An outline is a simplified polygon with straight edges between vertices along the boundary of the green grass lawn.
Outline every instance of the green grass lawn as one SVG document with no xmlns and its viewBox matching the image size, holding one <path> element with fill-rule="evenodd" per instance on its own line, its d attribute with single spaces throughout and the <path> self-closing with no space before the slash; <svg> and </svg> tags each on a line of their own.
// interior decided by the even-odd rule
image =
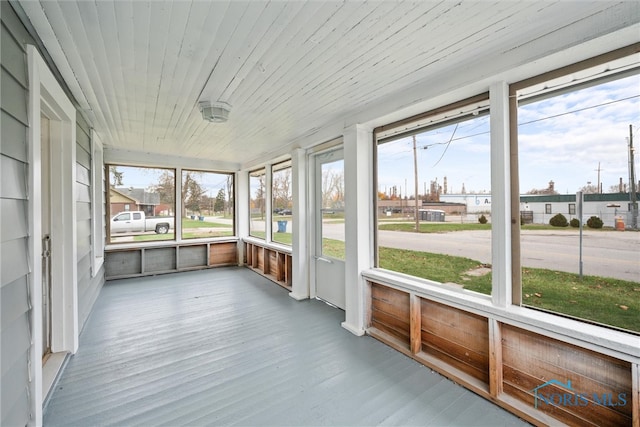
<svg viewBox="0 0 640 427">
<path fill-rule="evenodd" d="M 274 232 L 272 237 L 272 241 L 288 245 L 292 245 L 292 233 L 285 232 L 283 233 Z M 257 238 L 265 239 L 266 235 L 265 231 L 253 231 L 250 235 Z"/>
<path fill-rule="evenodd" d="M 165 234 L 151 234 L 139 235 L 133 236 L 133 241 L 137 242 L 152 241 L 174 240 L 175 236 L 173 232 Z"/>
<path fill-rule="evenodd" d="M 456 231 L 477 230 L 491 230 L 491 224 L 469 223 L 437 222 L 420 222 L 420 233 L 439 233 Z M 378 230 L 415 232 L 415 221 L 412 219 L 405 222 L 384 223 L 382 221 L 378 226 Z M 538 224 L 528 224 L 520 226 L 522 230 L 548 230 L 572 232 L 578 233 L 579 229 L 572 227 L 555 227 L 550 225 Z M 601 229 L 584 228 L 591 231 L 603 231 L 612 230 L 612 227 L 604 227 Z"/>
<path fill-rule="evenodd" d="M 379 267 L 443 283 L 450 282 L 457 283 L 461 283 L 461 274 L 471 269 L 479 266 L 479 262 L 467 258 L 428 253 L 418 251 L 380 247 L 379 250 Z M 490 280 L 488 281 L 490 290 Z"/>
<path fill-rule="evenodd" d="M 224 237 L 233 236 L 234 234 L 232 225 L 217 222 L 207 221 L 192 220 L 188 218 L 182 218 L 183 239 Z M 150 241 L 174 240 L 174 233 L 171 232 L 166 234 L 153 234 L 137 235 L 133 237 L 133 241 L 139 242 Z"/>
<path fill-rule="evenodd" d="M 567 273 L 543 269 L 525 268 L 522 275 L 523 285 L 523 304 L 529 306 L 634 331 L 640 333 L 640 283 L 593 276 L 583 276 L 582 281 L 577 274 Z M 469 276 L 463 273 L 481 266 L 479 262 L 466 258 L 399 249 L 379 248 L 380 267 L 407 274 L 444 283 L 450 282 L 462 285 L 466 289 L 490 295 L 491 291 L 491 273 L 483 276 Z"/>
<path fill-rule="evenodd" d="M 192 220 L 188 218 L 182 218 L 182 229 L 201 228 L 232 228 L 232 224 L 226 224 L 215 222 L 206 221 Z"/>
<path fill-rule="evenodd" d="M 188 232 L 183 232 L 183 239 L 204 238 L 227 237 L 233 236 L 234 234 L 232 230 L 212 230 L 210 231 Z M 142 235 L 134 236 L 133 240 L 137 242 L 152 241 L 174 240 L 174 233 L 168 233 L 166 234 L 156 234 Z"/>
<path fill-rule="evenodd" d="M 420 222 L 420 233 L 439 233 L 455 231 L 476 230 L 491 230 L 491 224 L 467 223 L 457 223 L 435 222 Z M 408 222 L 406 223 L 400 223 L 380 224 L 378 227 L 379 230 L 399 231 L 415 232 L 415 222 Z"/>
<path fill-rule="evenodd" d="M 291 246 L 292 244 L 292 233 L 286 232 L 274 232 L 272 235 L 272 240 L 275 242 Z"/>
<path fill-rule="evenodd" d="M 491 224 L 469 223 L 435 222 L 420 222 L 420 233 L 440 233 L 457 231 L 476 230 L 491 230 Z M 415 223 L 414 220 L 400 223 L 382 223 L 378 225 L 378 230 L 415 232 Z M 548 225 L 534 224 L 522 225 L 521 230 L 548 230 L 574 232 L 578 233 L 578 228 L 568 227 L 555 227 Z M 593 230 L 597 231 L 597 229 L 588 229 Z"/>
</svg>

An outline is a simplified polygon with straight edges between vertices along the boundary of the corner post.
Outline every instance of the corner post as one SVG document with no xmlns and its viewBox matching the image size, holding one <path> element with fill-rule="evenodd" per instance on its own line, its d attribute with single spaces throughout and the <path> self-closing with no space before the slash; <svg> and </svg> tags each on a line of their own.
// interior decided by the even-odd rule
<svg viewBox="0 0 640 427">
<path fill-rule="evenodd" d="M 291 157 L 292 161 L 292 183 L 293 211 L 297 214 L 296 219 L 292 225 L 292 233 L 293 237 L 292 244 L 292 291 L 289 295 L 293 298 L 299 300 L 310 298 L 309 262 L 311 255 L 309 251 L 308 236 L 308 229 L 309 225 L 308 216 L 301 213 L 306 212 L 307 206 L 307 179 L 308 161 L 305 149 L 298 148 L 294 150 Z"/>
<path fill-rule="evenodd" d="M 501 307 L 508 307 L 512 304 L 511 243 L 511 208 L 510 163 L 509 106 L 509 87 L 505 81 L 494 82 L 490 87 L 491 137 L 491 185 L 492 199 L 491 210 L 492 226 L 491 230 L 492 270 L 492 298 L 495 305 Z"/>
<path fill-rule="evenodd" d="M 372 196 L 373 153 L 372 130 L 362 125 L 353 125 L 344 130 L 345 209 L 345 249 L 346 253 L 345 272 L 345 320 L 341 325 L 346 329 L 357 335 L 364 335 L 365 307 L 364 295 L 366 283 L 360 272 L 373 267 L 373 217 Z"/>
</svg>

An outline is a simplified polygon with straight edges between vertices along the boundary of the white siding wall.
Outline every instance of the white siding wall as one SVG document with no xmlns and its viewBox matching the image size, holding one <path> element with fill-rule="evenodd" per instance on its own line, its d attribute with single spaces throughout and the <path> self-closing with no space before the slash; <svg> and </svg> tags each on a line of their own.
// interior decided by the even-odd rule
<svg viewBox="0 0 640 427">
<path fill-rule="evenodd" d="M 92 169 L 91 131 L 89 125 L 79 114 L 77 118 L 76 137 L 76 184 L 77 193 L 76 206 L 77 235 L 78 289 L 79 322 L 81 329 L 85 322 L 104 282 L 104 268 L 100 268 L 97 274 L 92 277 L 93 254 L 91 250 L 92 216 L 92 200 L 91 196 L 92 176 Z M 102 239 L 103 235 L 97 238 Z"/>
<path fill-rule="evenodd" d="M 28 258 L 27 187 L 28 178 L 27 113 L 27 74 L 24 43 L 32 41 L 18 20 L 8 2 L 1 2 L 1 93 L 0 198 L 0 279 L 1 345 L 0 366 L 1 370 L 0 403 L 0 426 L 26 425 L 30 419 L 29 382 L 29 354 L 31 343 L 30 311 L 28 294 L 30 265 Z"/>
<path fill-rule="evenodd" d="M 603 222 L 605 227 L 615 227 L 615 222 L 616 218 L 623 218 L 626 224 L 630 220 L 628 207 L 629 201 L 621 197 L 621 200 L 612 202 L 610 201 L 585 201 L 583 208 L 583 222 L 586 222 L 592 216 L 599 217 Z M 535 202 L 521 203 L 521 211 L 533 211 L 533 222 L 537 224 L 548 224 L 551 218 L 560 213 L 570 220 L 574 218 L 578 218 L 577 202 L 573 201 L 551 202 Z M 569 210 L 569 204 L 575 204 L 575 213 L 570 215 Z M 546 213 L 546 205 L 551 204 L 551 213 Z M 618 207 L 607 207 L 612 204 L 621 205 Z"/>
<path fill-rule="evenodd" d="M 0 426 L 26 425 L 31 421 L 29 387 L 29 363 L 40 363 L 40 361 L 29 361 L 32 333 L 29 288 L 31 265 L 40 260 L 29 260 L 28 213 L 28 152 L 27 133 L 28 129 L 27 108 L 28 91 L 26 49 L 26 44 L 35 44 L 8 2 L 1 2 L 1 87 L 0 204 L 0 282 L 1 344 L 0 367 L 1 374 L 0 395 Z M 92 279 L 91 268 L 91 162 L 90 126 L 78 114 L 76 151 L 77 197 L 77 232 L 79 317 L 80 327 L 84 324 L 104 281 L 103 268 Z"/>
</svg>

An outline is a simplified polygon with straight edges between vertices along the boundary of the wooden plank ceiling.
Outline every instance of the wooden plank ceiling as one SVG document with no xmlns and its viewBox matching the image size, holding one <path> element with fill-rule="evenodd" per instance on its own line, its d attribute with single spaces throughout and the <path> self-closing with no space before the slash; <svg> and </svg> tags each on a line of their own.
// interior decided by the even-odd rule
<svg viewBox="0 0 640 427">
<path fill-rule="evenodd" d="M 366 2 L 234 1 L 23 1 L 19 2 L 81 107 L 92 120 L 109 148 L 222 161 L 240 165 L 287 150 L 301 138 L 325 126 L 342 122 L 380 100 L 446 73 L 468 74 L 467 80 L 484 76 L 488 56 L 512 58 L 511 65 L 517 65 L 518 52 L 530 48 L 530 42 L 552 36 L 570 25 L 591 35 L 585 28 L 606 14 L 609 21 L 633 6 L 610 2 L 476 2 L 429 1 L 407 2 L 383 1 Z M 232 106 L 229 122 L 220 125 L 203 121 L 198 108 L 199 100 L 224 101 Z"/>
</svg>

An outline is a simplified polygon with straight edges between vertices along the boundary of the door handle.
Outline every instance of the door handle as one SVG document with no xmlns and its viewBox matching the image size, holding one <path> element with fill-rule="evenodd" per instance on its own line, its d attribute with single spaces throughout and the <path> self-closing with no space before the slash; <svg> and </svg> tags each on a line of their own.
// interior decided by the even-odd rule
<svg viewBox="0 0 640 427">
<path fill-rule="evenodd" d="M 333 261 L 327 258 L 319 256 L 315 256 L 315 259 L 319 261 L 322 261 L 326 263 L 332 264 L 333 262 Z"/>
</svg>

